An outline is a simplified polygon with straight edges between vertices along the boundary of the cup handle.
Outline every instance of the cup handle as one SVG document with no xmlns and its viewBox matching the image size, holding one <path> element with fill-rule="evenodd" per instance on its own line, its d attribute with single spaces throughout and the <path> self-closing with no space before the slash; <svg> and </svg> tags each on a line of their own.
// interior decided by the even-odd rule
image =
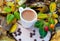
<svg viewBox="0 0 60 41">
<path fill-rule="evenodd" d="M 19 9 L 20 15 L 22 13 L 23 9 L 23 7 L 20 7 Z"/>
</svg>

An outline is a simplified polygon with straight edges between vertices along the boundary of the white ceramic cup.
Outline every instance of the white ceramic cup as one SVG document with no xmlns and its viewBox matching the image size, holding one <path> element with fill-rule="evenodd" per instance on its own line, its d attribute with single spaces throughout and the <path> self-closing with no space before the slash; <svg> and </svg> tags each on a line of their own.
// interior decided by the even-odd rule
<svg viewBox="0 0 60 41">
<path fill-rule="evenodd" d="M 24 10 L 21 6 L 19 9 L 20 15 L 20 21 L 23 27 L 28 28 L 30 28 L 33 24 L 34 26 L 34 24 L 37 20 L 37 14 L 33 9 L 26 7 Z M 34 19 L 30 21 L 23 19 L 22 14 L 23 10 L 24 12 L 26 10 L 30 10 L 34 12 L 35 16 L 35 18 Z M 28 13 L 28 12 L 27 11 L 27 13 Z"/>
</svg>

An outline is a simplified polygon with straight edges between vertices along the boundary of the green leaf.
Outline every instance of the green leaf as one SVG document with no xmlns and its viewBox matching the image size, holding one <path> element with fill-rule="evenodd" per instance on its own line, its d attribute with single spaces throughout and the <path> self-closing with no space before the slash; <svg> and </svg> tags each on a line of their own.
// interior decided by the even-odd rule
<svg viewBox="0 0 60 41">
<path fill-rule="evenodd" d="M 21 4 L 23 5 L 19 6 L 25 8 L 26 6 L 26 4 Z"/>
<path fill-rule="evenodd" d="M 35 27 L 39 28 L 44 26 L 44 21 L 42 20 L 40 20 L 35 23 Z"/>
<path fill-rule="evenodd" d="M 49 18 L 49 23 L 51 24 L 55 24 L 55 22 L 53 18 Z"/>
<path fill-rule="evenodd" d="M 40 27 L 39 32 L 40 35 L 43 39 L 47 34 L 47 33 L 42 26 L 42 30 Z"/>
<path fill-rule="evenodd" d="M 11 12 L 11 8 L 10 7 L 6 7 L 5 6 L 4 11 L 8 13 Z"/>
<path fill-rule="evenodd" d="M 48 22 L 43 23 L 46 24 L 44 25 L 50 27 L 50 23 Z"/>
<path fill-rule="evenodd" d="M 39 13 L 38 14 L 38 18 L 43 19 L 48 18 L 47 14 Z"/>
<path fill-rule="evenodd" d="M 35 27 L 39 28 L 40 24 L 40 22 L 38 20 L 35 24 Z"/>
<path fill-rule="evenodd" d="M 19 20 L 20 18 L 20 16 L 19 12 L 15 11 L 14 14 L 15 18 Z"/>
<path fill-rule="evenodd" d="M 14 15 L 12 14 L 8 14 L 7 17 L 7 24 L 9 24 L 13 21 L 14 17 Z"/>
</svg>

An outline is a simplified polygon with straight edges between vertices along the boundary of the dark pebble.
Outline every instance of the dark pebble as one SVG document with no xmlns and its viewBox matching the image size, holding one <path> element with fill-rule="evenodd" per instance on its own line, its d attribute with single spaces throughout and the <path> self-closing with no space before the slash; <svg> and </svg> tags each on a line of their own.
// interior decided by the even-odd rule
<svg viewBox="0 0 60 41">
<path fill-rule="evenodd" d="M 42 39 L 41 35 L 40 38 Z"/>
<path fill-rule="evenodd" d="M 31 39 L 33 35 L 31 32 L 30 35 Z"/>
<path fill-rule="evenodd" d="M 14 35 L 17 36 L 17 34 Z"/>
<path fill-rule="evenodd" d="M 18 35 L 21 35 L 22 32 L 19 32 Z"/>
<path fill-rule="evenodd" d="M 35 32 L 35 30 L 32 31 Z"/>
<path fill-rule="evenodd" d="M 35 35 L 35 33 L 32 34 Z"/>
<path fill-rule="evenodd" d="M 44 41 L 43 39 L 42 41 Z"/>
<path fill-rule="evenodd" d="M 16 32 L 14 32 L 15 36 L 17 36 Z"/>
<path fill-rule="evenodd" d="M 22 29 L 18 28 L 17 32 L 21 32 L 19 31 Z"/>
<path fill-rule="evenodd" d="M 16 34 L 16 32 L 13 33 Z"/>
<path fill-rule="evenodd" d="M 35 38 L 34 41 L 37 41 Z"/>
<path fill-rule="evenodd" d="M 21 41 L 21 39 L 18 40 Z"/>
</svg>

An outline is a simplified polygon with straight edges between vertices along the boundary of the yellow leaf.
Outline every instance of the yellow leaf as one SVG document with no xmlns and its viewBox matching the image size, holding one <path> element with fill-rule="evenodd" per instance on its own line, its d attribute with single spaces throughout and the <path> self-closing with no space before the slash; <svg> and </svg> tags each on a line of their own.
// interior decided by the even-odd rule
<svg viewBox="0 0 60 41">
<path fill-rule="evenodd" d="M 12 33 L 16 31 L 17 29 L 17 23 L 15 23 L 11 28 L 9 32 Z"/>
<path fill-rule="evenodd" d="M 56 9 L 56 3 L 55 2 L 51 2 L 50 7 L 50 12 L 54 12 Z"/>
</svg>

